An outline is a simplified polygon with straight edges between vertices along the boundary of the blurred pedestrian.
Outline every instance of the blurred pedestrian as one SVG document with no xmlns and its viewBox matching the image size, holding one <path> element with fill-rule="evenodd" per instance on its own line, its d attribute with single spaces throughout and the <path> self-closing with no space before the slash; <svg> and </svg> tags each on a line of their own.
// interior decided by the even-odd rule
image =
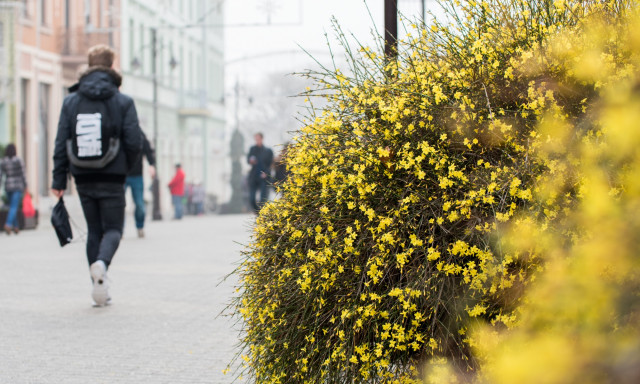
<svg viewBox="0 0 640 384">
<path fill-rule="evenodd" d="M 289 143 L 286 143 L 280 153 L 276 158 L 274 162 L 274 184 L 276 187 L 287 179 L 289 172 L 286 165 L 286 159 Z"/>
<path fill-rule="evenodd" d="M 206 193 L 202 182 L 198 181 L 192 185 L 192 202 L 194 206 L 194 215 L 202 215 L 204 212 L 204 205 L 206 197 Z"/>
<path fill-rule="evenodd" d="M 111 67 L 116 53 L 107 45 L 98 45 L 88 49 L 88 69 L 81 75 L 78 83 L 70 88 L 70 93 L 64 100 L 60 116 L 53 158 L 54 162 L 52 194 L 61 199 L 67 186 L 67 176 L 69 172 L 74 176 L 88 230 L 86 250 L 93 285 L 92 298 L 99 307 L 110 303 L 107 273 L 122 236 L 125 212 L 125 180 L 133 165 L 138 161 L 142 147 L 142 135 L 134 102 L 130 97 L 118 92 L 123 77 Z"/>
<path fill-rule="evenodd" d="M 135 208 L 134 215 L 138 237 L 143 239 L 144 235 L 144 225 L 146 213 L 146 209 L 143 194 L 144 190 L 143 167 L 143 157 L 146 157 L 147 161 L 149 164 L 149 173 L 152 179 L 155 177 L 155 154 L 146 135 L 142 131 L 142 138 L 143 142 L 142 151 L 142 155 L 139 160 L 133 167 L 127 176 L 125 183 L 125 189 L 130 186 Z"/>
<path fill-rule="evenodd" d="M 251 147 L 247 156 L 247 161 L 252 167 L 248 176 L 249 192 L 249 202 L 252 209 L 257 213 L 261 207 L 268 201 L 268 181 L 273 160 L 273 153 L 271 149 L 264 146 L 263 141 L 264 137 L 262 133 L 257 133 L 254 135 L 255 145 Z M 260 191 L 260 203 L 256 203 L 256 193 Z"/>
<path fill-rule="evenodd" d="M 186 210 L 186 214 L 194 215 L 196 214 L 194 202 L 193 204 L 193 192 L 195 184 L 190 182 L 185 184 L 185 195 L 183 199 L 185 203 Z"/>
<path fill-rule="evenodd" d="M 184 213 L 183 200 L 184 195 L 185 191 L 185 174 L 182 168 L 180 163 L 175 164 L 176 171 L 173 178 L 168 185 L 172 197 L 172 201 L 174 208 L 174 219 L 178 220 L 182 219 Z"/>
<path fill-rule="evenodd" d="M 6 221 L 4 225 L 4 231 L 10 235 L 12 231 L 16 234 L 19 234 L 18 217 L 18 211 L 25 190 L 27 186 L 23 161 L 18 157 L 15 145 L 12 143 L 7 145 L 4 156 L 0 161 L 0 186 L 4 178 L 4 185 L 9 204 L 9 209 Z"/>
</svg>

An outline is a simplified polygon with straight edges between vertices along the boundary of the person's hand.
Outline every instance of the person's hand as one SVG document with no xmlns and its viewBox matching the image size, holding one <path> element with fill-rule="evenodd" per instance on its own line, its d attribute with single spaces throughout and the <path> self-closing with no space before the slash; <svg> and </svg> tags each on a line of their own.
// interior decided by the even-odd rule
<svg viewBox="0 0 640 384">
<path fill-rule="evenodd" d="M 266 179 L 267 177 L 267 175 L 263 170 L 260 175 L 260 176 L 262 179 Z"/>
<path fill-rule="evenodd" d="M 156 172 L 156 171 L 155 167 L 150 165 L 149 168 L 149 173 L 151 177 L 151 178 L 155 178 Z"/>
<path fill-rule="evenodd" d="M 51 191 L 54 196 L 59 199 L 63 196 L 64 192 L 64 190 L 62 190 L 52 189 Z"/>
</svg>

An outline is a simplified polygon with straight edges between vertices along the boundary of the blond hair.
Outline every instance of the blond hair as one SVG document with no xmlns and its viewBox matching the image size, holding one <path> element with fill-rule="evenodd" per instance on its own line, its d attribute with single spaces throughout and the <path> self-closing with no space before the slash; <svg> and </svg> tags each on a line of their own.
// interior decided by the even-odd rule
<svg viewBox="0 0 640 384">
<path fill-rule="evenodd" d="M 108 68 L 112 67 L 115 55 L 114 50 L 110 47 L 104 44 L 100 44 L 92 47 L 88 50 L 88 61 L 89 67 L 98 66 L 108 67 Z"/>
</svg>

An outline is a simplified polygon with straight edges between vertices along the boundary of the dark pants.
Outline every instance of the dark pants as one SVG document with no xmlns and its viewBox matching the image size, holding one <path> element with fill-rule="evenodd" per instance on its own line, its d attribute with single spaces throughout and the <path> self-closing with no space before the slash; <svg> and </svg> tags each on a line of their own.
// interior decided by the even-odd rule
<svg viewBox="0 0 640 384">
<path fill-rule="evenodd" d="M 135 210 L 134 215 L 137 229 L 142 229 L 144 226 L 146 211 L 145 203 L 143 197 L 144 187 L 143 176 L 127 176 L 125 184 L 125 189 L 130 186 L 132 196 L 135 206 Z"/>
<path fill-rule="evenodd" d="M 249 202 L 252 209 L 257 213 L 263 205 L 268 201 L 268 188 L 266 179 L 260 178 L 250 180 L 249 185 Z M 256 194 L 259 190 L 260 194 L 260 202 L 259 205 L 256 201 Z"/>
<path fill-rule="evenodd" d="M 125 211 L 125 193 L 123 184 L 113 183 L 92 183 L 88 184 L 79 184 L 77 187 L 88 229 L 86 249 L 88 264 L 92 264 L 98 260 L 102 260 L 108 268 L 119 245 L 122 235 Z"/>
</svg>

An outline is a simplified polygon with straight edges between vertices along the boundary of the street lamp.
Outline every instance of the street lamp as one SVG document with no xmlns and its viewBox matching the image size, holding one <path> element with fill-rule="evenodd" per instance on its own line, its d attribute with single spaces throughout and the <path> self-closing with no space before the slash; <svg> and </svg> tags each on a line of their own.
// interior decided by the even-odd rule
<svg viewBox="0 0 640 384">
<path fill-rule="evenodd" d="M 136 57 L 135 56 L 131 62 L 131 68 L 134 70 L 136 70 L 140 68 L 141 67 L 141 63 L 139 59 Z"/>
<path fill-rule="evenodd" d="M 162 219 L 160 200 L 160 190 L 157 168 L 157 162 L 159 158 L 158 153 L 158 96 L 157 65 L 157 31 L 155 28 L 151 28 L 152 44 L 152 69 L 153 99 L 152 103 L 153 109 L 153 139 L 154 149 L 156 152 L 156 171 L 153 178 L 152 185 L 153 204 L 152 207 L 152 220 L 157 221 Z"/>
<path fill-rule="evenodd" d="M 153 121 L 153 147 L 156 154 L 156 171 L 153 177 L 152 184 L 152 195 L 153 199 L 152 208 L 152 220 L 157 221 L 162 220 L 162 216 L 160 202 L 160 184 L 158 176 L 158 168 L 157 163 L 159 159 L 158 150 L 158 87 L 157 64 L 158 49 L 157 44 L 157 28 L 150 28 L 151 36 L 151 41 L 152 59 L 151 57 L 152 71 L 151 75 L 152 83 L 152 99 Z M 141 64 L 138 58 L 135 56 L 131 62 L 132 69 L 135 70 L 139 68 Z M 178 64 L 177 60 L 172 56 L 169 63 L 171 69 L 175 69 Z"/>
</svg>

